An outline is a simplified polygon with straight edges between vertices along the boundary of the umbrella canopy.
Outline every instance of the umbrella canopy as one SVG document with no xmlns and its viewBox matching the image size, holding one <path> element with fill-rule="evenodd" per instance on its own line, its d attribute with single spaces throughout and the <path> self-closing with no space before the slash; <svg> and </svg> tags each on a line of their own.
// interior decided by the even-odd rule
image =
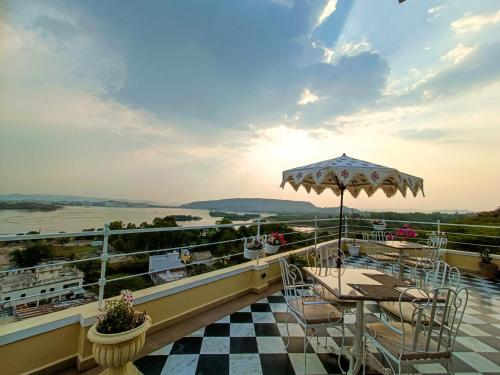
<svg viewBox="0 0 500 375">
<path fill-rule="evenodd" d="M 404 197 L 409 189 L 415 197 L 420 189 L 424 195 L 423 188 L 423 179 L 401 172 L 396 169 L 352 158 L 344 154 L 340 157 L 284 171 L 281 185 L 282 189 L 288 181 L 296 191 L 301 185 L 309 192 L 313 190 L 318 194 L 322 193 L 325 189 L 331 189 L 338 197 L 343 190 L 347 190 L 356 198 L 363 189 L 369 197 L 374 194 L 376 190 L 380 188 L 389 197 L 393 197 L 399 190 Z"/>
<path fill-rule="evenodd" d="M 356 198 L 363 189 L 370 196 L 380 189 L 389 197 L 393 196 L 399 191 L 405 197 L 408 189 L 415 197 L 420 189 L 424 196 L 423 185 L 423 179 L 401 172 L 396 169 L 348 157 L 344 154 L 340 157 L 284 171 L 281 185 L 283 189 L 287 181 L 296 191 L 302 185 L 308 193 L 312 190 L 319 194 L 326 189 L 331 189 L 336 195 L 341 197 L 340 206 L 339 235 L 339 255 L 337 259 L 337 267 L 341 266 L 340 254 L 344 190 L 348 191 Z"/>
</svg>

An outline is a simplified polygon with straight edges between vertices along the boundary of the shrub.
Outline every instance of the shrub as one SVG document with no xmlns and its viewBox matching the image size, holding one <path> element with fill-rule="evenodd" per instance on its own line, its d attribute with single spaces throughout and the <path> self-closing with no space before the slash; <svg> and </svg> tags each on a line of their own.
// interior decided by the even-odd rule
<svg viewBox="0 0 500 375">
<path fill-rule="evenodd" d="M 137 312 L 133 310 L 133 298 L 132 293 L 128 290 L 122 290 L 119 297 L 105 302 L 105 306 L 101 313 L 97 318 L 98 322 L 96 328 L 98 332 L 106 334 L 121 333 L 135 328 L 144 323 L 146 316 L 146 312 Z"/>
</svg>

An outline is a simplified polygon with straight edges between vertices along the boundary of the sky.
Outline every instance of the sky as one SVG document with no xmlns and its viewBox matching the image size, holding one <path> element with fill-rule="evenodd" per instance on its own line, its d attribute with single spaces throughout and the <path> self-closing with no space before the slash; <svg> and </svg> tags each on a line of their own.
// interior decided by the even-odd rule
<svg viewBox="0 0 500 375">
<path fill-rule="evenodd" d="M 321 206 L 336 206 L 339 198 L 327 190 L 322 195 L 280 186 L 282 170 L 346 155 L 392 167 L 423 178 L 426 196 L 387 199 L 381 191 L 372 196 L 346 197 L 345 205 L 365 209 L 457 209 L 490 210 L 500 205 L 500 2 L 487 0 L 407 1 L 387 0 L 280 0 L 200 1 L 182 0 L 138 2 L 129 0 L 47 1 L 0 1 L 0 193 L 51 193 L 147 200 L 169 203 L 236 197 L 254 197 L 305 200 Z"/>
</svg>

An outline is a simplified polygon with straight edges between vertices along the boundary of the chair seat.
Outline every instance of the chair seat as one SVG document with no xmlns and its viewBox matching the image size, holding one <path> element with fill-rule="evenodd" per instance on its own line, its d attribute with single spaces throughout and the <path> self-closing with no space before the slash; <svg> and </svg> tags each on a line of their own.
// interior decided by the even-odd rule
<svg viewBox="0 0 500 375">
<path fill-rule="evenodd" d="M 451 353 L 438 348 L 438 342 L 432 338 L 426 351 L 426 344 L 425 335 L 420 335 L 417 341 L 417 345 L 415 350 L 411 350 L 411 345 L 414 339 L 413 327 L 407 323 L 389 323 L 390 326 L 400 331 L 404 329 L 405 337 L 405 348 L 401 355 L 403 340 L 402 335 L 392 329 L 386 324 L 379 322 L 366 324 L 365 328 L 368 334 L 377 341 L 388 351 L 393 355 L 397 357 L 401 356 L 401 360 L 405 361 L 416 360 L 441 359 L 447 359 L 451 357 Z"/>
<path fill-rule="evenodd" d="M 291 307 L 298 313 L 299 317 L 304 323 L 309 324 L 316 324 L 331 323 L 339 321 L 340 322 L 342 317 L 342 313 L 337 309 L 328 303 L 315 303 L 313 302 L 318 301 L 313 298 L 304 298 L 304 304 L 302 304 L 302 300 L 298 299 L 291 301 Z"/>
<path fill-rule="evenodd" d="M 415 321 L 414 313 L 415 309 L 414 305 L 410 302 L 401 302 L 401 311 L 399 302 L 380 302 L 379 305 L 382 311 L 383 311 L 393 319 L 400 321 L 402 320 L 407 323 L 411 323 Z"/>
<path fill-rule="evenodd" d="M 355 308 L 356 306 L 356 301 L 350 300 L 340 299 L 328 290 L 322 286 L 320 285 L 316 285 L 312 288 L 316 294 L 320 296 L 326 301 L 330 303 L 334 303 L 338 305 L 343 308 Z"/>
<path fill-rule="evenodd" d="M 387 256 L 395 258 L 399 258 L 399 253 L 397 252 L 385 252 L 384 255 Z M 403 256 L 406 256 L 406 254 L 403 254 Z"/>
<path fill-rule="evenodd" d="M 393 257 L 381 254 L 371 254 L 367 257 L 373 260 L 381 262 L 394 263 L 398 261 L 398 259 Z"/>
</svg>

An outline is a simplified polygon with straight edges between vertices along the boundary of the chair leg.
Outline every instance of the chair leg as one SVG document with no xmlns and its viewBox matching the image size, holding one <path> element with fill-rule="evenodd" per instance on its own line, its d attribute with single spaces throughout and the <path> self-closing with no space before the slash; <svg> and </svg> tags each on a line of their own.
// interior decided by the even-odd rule
<svg viewBox="0 0 500 375">
<path fill-rule="evenodd" d="M 285 346 L 285 349 L 288 350 L 288 347 L 290 343 L 290 339 L 289 324 L 289 319 L 290 315 L 288 305 L 287 306 L 287 313 L 286 322 L 287 336 L 287 342 Z M 305 332 L 304 334 L 306 334 Z"/>
<path fill-rule="evenodd" d="M 338 364 L 340 371 L 341 369 L 342 374 L 345 374 L 345 372 L 341 364 L 341 358 L 343 354 L 344 345 L 345 337 L 345 327 L 343 322 L 341 326 L 342 336 L 341 345 L 338 357 Z"/>
<path fill-rule="evenodd" d="M 307 345 L 307 329 L 304 336 L 304 348 L 303 346 L 304 352 L 304 375 L 306 374 L 307 368 L 307 355 L 306 351 Z"/>
</svg>

